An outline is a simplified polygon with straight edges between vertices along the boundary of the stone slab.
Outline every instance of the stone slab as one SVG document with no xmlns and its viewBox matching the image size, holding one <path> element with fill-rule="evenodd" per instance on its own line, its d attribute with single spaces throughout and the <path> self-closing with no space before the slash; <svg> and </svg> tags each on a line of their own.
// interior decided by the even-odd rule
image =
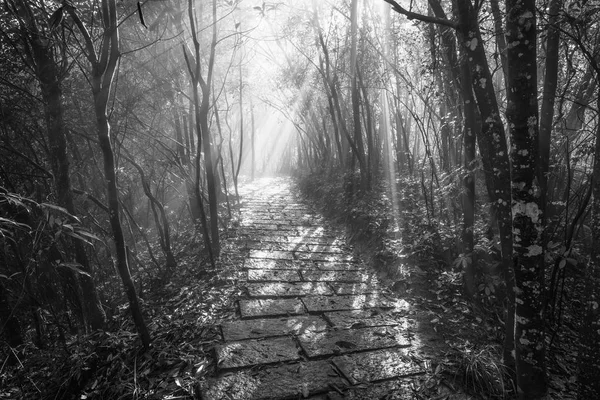
<svg viewBox="0 0 600 400">
<path fill-rule="evenodd" d="M 274 363 L 277 362 L 298 360 L 300 356 L 296 345 L 291 337 L 280 337 L 258 340 L 251 340 L 228 342 L 224 344 L 216 346 L 217 365 L 219 369 L 227 369 Z"/>
<path fill-rule="evenodd" d="M 348 255 L 333 253 L 296 251 L 276 250 L 250 250 L 249 255 L 250 258 L 259 259 L 294 260 L 309 261 L 340 262 L 352 261 L 353 257 Z"/>
<path fill-rule="evenodd" d="M 384 326 L 358 329 L 340 330 L 331 330 L 324 332 L 306 332 L 298 337 L 301 346 L 308 357 L 312 358 L 322 356 L 393 347 L 410 345 L 410 341 L 404 332 L 396 327 Z"/>
<path fill-rule="evenodd" d="M 333 312 L 324 313 L 324 316 L 333 327 L 341 329 L 382 326 L 400 326 L 407 329 L 413 326 L 414 322 L 403 317 L 397 312 L 390 310 L 368 309 L 370 310 L 357 310 Z"/>
<path fill-rule="evenodd" d="M 365 266 L 356 262 L 320 262 L 316 261 L 312 263 L 318 269 L 324 271 L 366 271 L 367 269 Z"/>
<path fill-rule="evenodd" d="M 297 251 L 293 253 L 298 260 L 315 261 L 335 263 L 347 262 L 351 262 L 354 260 L 354 256 L 342 253 L 318 252 L 309 252 Z"/>
<path fill-rule="evenodd" d="M 334 291 L 338 295 L 364 294 L 369 294 L 378 293 L 382 291 L 379 285 L 360 283 L 345 283 L 331 282 L 330 284 Z"/>
<path fill-rule="evenodd" d="M 294 256 L 294 252 L 287 251 L 273 250 L 250 250 L 249 255 L 250 258 L 261 259 L 265 259 L 288 260 L 294 260 L 299 258 Z"/>
<path fill-rule="evenodd" d="M 317 226 L 321 224 L 320 220 L 313 218 L 307 218 L 303 217 L 297 218 L 283 218 L 280 214 L 268 213 L 270 214 L 254 215 L 249 215 L 241 221 L 241 226 L 259 226 L 275 224 L 279 226 L 292 226 L 296 227 L 311 226 Z"/>
<path fill-rule="evenodd" d="M 274 316 L 291 315 L 305 314 L 305 310 L 302 302 L 298 299 L 291 298 L 293 299 L 271 299 L 249 300 L 239 300 L 240 310 L 242 318 L 248 318 Z"/>
<path fill-rule="evenodd" d="M 373 275 L 360 271 L 322 271 L 309 270 L 300 272 L 304 281 L 315 281 L 338 282 L 376 282 L 377 278 Z"/>
<path fill-rule="evenodd" d="M 271 251 L 276 250 L 294 252 L 316 252 L 332 254 L 345 254 L 347 251 L 338 246 L 332 245 L 305 243 L 300 242 L 296 243 L 277 241 L 279 242 L 270 242 L 262 240 L 248 240 L 245 246 L 252 250 L 256 250 Z"/>
<path fill-rule="evenodd" d="M 229 321 L 221 324 L 224 339 L 228 341 L 276 336 L 280 336 L 292 334 L 299 335 L 311 331 L 318 332 L 326 330 L 328 326 L 327 322 L 321 317 L 310 315 L 294 316 L 283 318 L 258 319 Z"/>
<path fill-rule="evenodd" d="M 289 270 L 310 269 L 316 267 L 307 262 L 296 260 L 280 260 L 258 259 L 246 259 L 244 262 L 244 267 L 251 269 L 272 269 Z"/>
<path fill-rule="evenodd" d="M 247 280 L 250 282 L 260 282 L 279 281 L 292 282 L 301 280 L 299 275 L 297 271 L 291 270 L 272 270 L 252 269 L 247 270 Z"/>
<path fill-rule="evenodd" d="M 304 238 L 318 238 L 335 239 L 340 236 L 336 234 L 337 232 L 330 230 L 326 230 L 321 227 L 298 227 L 298 232 L 297 236 L 300 236 Z"/>
<path fill-rule="evenodd" d="M 333 359 L 334 363 L 349 381 L 353 384 L 357 384 L 363 382 L 371 382 L 418 374 L 425 373 L 426 369 L 418 363 L 414 362 L 410 357 L 407 349 L 386 349 L 377 351 L 351 354 L 337 357 Z"/>
<path fill-rule="evenodd" d="M 396 301 L 375 295 L 351 295 L 349 296 L 323 296 L 305 297 L 302 300 L 309 312 L 314 313 L 332 311 L 354 310 L 370 308 L 394 308 L 396 305 Z"/>
<path fill-rule="evenodd" d="M 253 224 L 251 225 L 241 225 L 244 231 L 262 231 L 269 232 L 269 234 L 278 234 L 274 232 L 279 232 L 286 233 L 291 231 L 292 232 L 298 231 L 299 233 L 302 229 L 302 227 L 296 226 L 292 226 L 284 224 L 263 224 L 259 225 Z"/>
<path fill-rule="evenodd" d="M 245 286 L 248 291 L 250 297 L 256 298 L 267 297 L 295 297 L 309 295 L 333 295 L 334 293 L 332 289 L 325 282 L 300 282 L 296 283 L 280 282 L 274 282 L 270 283 L 247 283 Z"/>
<path fill-rule="evenodd" d="M 366 385 L 358 385 L 347 390 L 344 394 L 343 400 L 371 400 L 375 399 L 396 400 L 415 400 L 415 387 L 419 387 L 419 384 L 415 384 L 414 379 L 406 378 L 382 382 Z"/>
<path fill-rule="evenodd" d="M 341 246 L 344 242 L 340 239 L 336 237 L 330 238 L 308 237 L 292 235 L 264 235 L 260 237 L 260 239 L 260 241 L 270 243 L 268 242 L 282 243 L 297 244 L 301 243 L 318 245 L 322 245 Z M 257 242 L 259 239 L 257 238 L 251 237 L 246 239 L 250 242 Z"/>
<path fill-rule="evenodd" d="M 207 400 L 233 399 L 238 400 L 278 400 L 303 398 L 327 392 L 332 385 L 339 388 L 347 387 L 347 382 L 342 378 L 328 361 L 311 361 L 284 365 L 260 370 L 242 371 L 224 376 L 210 384 L 207 389 L 202 391 L 202 399 Z"/>
</svg>

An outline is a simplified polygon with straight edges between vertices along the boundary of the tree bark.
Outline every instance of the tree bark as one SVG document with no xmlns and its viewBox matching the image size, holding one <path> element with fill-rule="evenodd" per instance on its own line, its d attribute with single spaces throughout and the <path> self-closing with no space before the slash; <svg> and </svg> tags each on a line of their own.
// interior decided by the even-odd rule
<svg viewBox="0 0 600 400">
<path fill-rule="evenodd" d="M 107 114 L 107 107 L 111 88 L 119 57 L 119 35 L 117 21 L 116 0 L 101 0 L 101 11 L 103 26 L 102 44 L 98 56 L 97 55 L 90 34 L 78 16 L 74 7 L 68 4 L 63 6 L 72 17 L 84 40 L 85 54 L 91 65 L 91 81 L 99 145 L 103 155 L 104 173 L 106 181 L 107 201 L 109 212 L 109 220 L 113 234 L 116 252 L 117 266 L 129 303 L 131 313 L 142 344 L 147 349 L 150 345 L 151 339 L 142 311 L 133 281 L 129 270 L 126 247 L 120 217 L 117 181 L 113 150 L 110 135 L 110 126 Z"/>
<path fill-rule="evenodd" d="M 536 12 L 534 0 L 507 0 L 506 5 L 507 14 L 506 25 L 508 44 L 507 56 L 508 66 L 507 96 L 508 102 L 506 117 L 510 128 L 512 173 L 513 248 L 515 279 L 515 344 L 517 387 L 520 397 L 526 399 L 540 398 L 546 393 L 547 387 L 545 364 L 545 336 L 542 312 L 544 250 L 542 240 L 543 225 L 539 182 L 537 178 L 537 165 L 539 149 L 538 111 L 537 96 Z"/>
<path fill-rule="evenodd" d="M 561 4 L 561 0 L 551 0 L 549 8 L 548 32 L 546 42 L 546 51 L 545 70 L 539 128 L 539 155 L 538 176 L 541 194 L 541 199 L 542 218 L 546 219 L 546 208 L 549 166 L 551 137 L 554 117 L 554 107 L 556 94 L 558 75 L 558 62 L 560 38 L 560 32 L 557 25 Z"/>
<path fill-rule="evenodd" d="M 503 272 L 508 295 L 507 314 L 505 324 L 504 363 L 510 371 L 514 369 L 514 333 L 512 328 L 514 316 L 514 305 L 513 288 L 514 284 L 512 260 L 513 247 L 512 226 L 512 215 L 510 203 L 511 189 L 509 158 L 503 122 L 502 122 L 482 39 L 475 12 L 470 1 L 454 0 L 454 9 L 459 21 L 459 27 L 457 31 L 459 43 L 463 48 L 469 61 L 468 65 L 470 70 L 473 89 L 477 103 L 482 124 L 481 131 L 477 131 L 477 138 L 484 168 L 489 171 L 486 175 L 486 182 L 497 221 L 500 239 Z"/>
<path fill-rule="evenodd" d="M 464 116 L 464 131 L 463 135 L 464 151 L 464 167 L 466 172 L 463 181 L 464 192 L 463 197 L 463 228 L 462 237 L 464 258 L 466 262 L 464 266 L 464 278 L 465 290 L 469 297 L 474 298 L 476 294 L 474 248 L 475 195 L 475 175 L 474 171 L 475 167 L 477 120 L 475 99 L 474 99 L 468 62 L 464 53 L 461 57 L 461 81 Z"/>
<path fill-rule="evenodd" d="M 579 364 L 578 383 L 579 381 L 578 399 L 583 400 L 600 398 L 600 350 L 600 250 L 596 244 L 592 250 L 585 272 L 585 289 L 584 293 L 585 315 L 580 332 Z M 596 124 L 596 131 L 592 188 L 593 198 L 591 208 L 592 215 L 591 219 L 592 243 L 600 243 L 600 117 Z M 600 106 L 600 97 L 597 104 Z"/>
</svg>

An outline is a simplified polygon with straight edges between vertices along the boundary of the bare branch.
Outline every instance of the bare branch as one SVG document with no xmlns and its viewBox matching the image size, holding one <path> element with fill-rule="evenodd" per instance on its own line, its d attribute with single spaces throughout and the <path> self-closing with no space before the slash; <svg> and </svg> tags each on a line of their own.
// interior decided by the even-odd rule
<svg viewBox="0 0 600 400">
<path fill-rule="evenodd" d="M 394 0 L 382 0 L 391 5 L 392 9 L 398 13 L 405 15 L 407 19 L 411 20 L 416 19 L 425 22 L 432 23 L 449 27 L 454 29 L 458 29 L 458 23 L 446 19 L 429 16 L 417 13 L 407 10 L 401 6 Z"/>
</svg>

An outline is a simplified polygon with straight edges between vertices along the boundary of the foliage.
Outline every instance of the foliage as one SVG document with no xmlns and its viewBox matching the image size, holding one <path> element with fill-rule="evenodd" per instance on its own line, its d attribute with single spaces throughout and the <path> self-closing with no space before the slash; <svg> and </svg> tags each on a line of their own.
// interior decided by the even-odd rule
<svg viewBox="0 0 600 400">
<path fill-rule="evenodd" d="M 214 363 L 212 349 L 220 334 L 215 324 L 218 320 L 230 317 L 234 313 L 233 294 L 240 289 L 233 283 L 236 271 L 233 263 L 218 266 L 216 270 L 204 272 L 200 277 L 196 267 L 201 260 L 190 253 L 181 264 L 178 274 L 170 284 L 146 293 L 144 305 L 153 341 L 152 348 L 145 352 L 141 351 L 139 339 L 131 332 L 132 328 L 126 305 L 122 301 L 111 319 L 109 329 L 85 336 L 69 335 L 64 347 L 55 342 L 42 351 L 29 344 L 20 349 L 15 349 L 18 353 L 20 362 L 13 366 L 4 365 L 0 373 L 2 384 L 0 398 L 28 398 L 57 399 L 81 398 L 92 399 L 114 399 L 137 398 L 160 399 L 166 396 L 177 396 L 190 399 L 194 398 L 197 385 L 205 376 L 213 374 Z"/>
</svg>

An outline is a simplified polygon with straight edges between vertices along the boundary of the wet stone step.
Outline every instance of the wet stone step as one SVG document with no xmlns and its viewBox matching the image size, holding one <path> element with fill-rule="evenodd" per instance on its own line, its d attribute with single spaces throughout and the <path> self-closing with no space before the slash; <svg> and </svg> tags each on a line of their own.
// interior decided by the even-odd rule
<svg viewBox="0 0 600 400">
<path fill-rule="evenodd" d="M 318 269 L 324 271 L 365 271 L 367 270 L 366 266 L 359 263 L 352 261 L 354 262 L 342 262 L 344 263 L 336 262 L 313 262 L 314 266 Z"/>
<path fill-rule="evenodd" d="M 314 252 L 294 251 L 272 250 L 250 250 L 249 258 L 266 259 L 298 260 L 307 261 L 341 262 L 350 261 L 354 258 L 350 255 L 346 255 L 335 253 Z"/>
<path fill-rule="evenodd" d="M 314 361 L 289 364 L 259 370 L 243 371 L 224 376 L 210 384 L 207 389 L 202 391 L 202 399 L 207 400 L 227 399 L 244 400 L 279 400 L 304 398 L 326 392 L 332 387 L 343 388 L 347 385 L 347 381 L 342 378 L 328 361 Z"/>
<path fill-rule="evenodd" d="M 324 219 L 322 217 L 307 210 L 287 210 L 283 209 L 270 211 L 261 209 L 255 209 L 251 210 L 247 210 L 244 214 L 244 219 L 254 220 L 265 219 L 271 219 L 292 220 L 296 221 L 311 220 L 321 221 Z"/>
<path fill-rule="evenodd" d="M 328 325 L 324 319 L 320 317 L 311 315 L 303 316 L 292 316 L 284 318 L 255 319 L 247 320 L 240 320 L 224 322 L 221 326 L 224 339 L 227 341 L 251 339 L 274 336 L 280 336 L 292 334 L 299 335 L 311 331 L 317 332 L 326 330 Z"/>
<path fill-rule="evenodd" d="M 231 342 L 216 346 L 217 364 L 219 369 L 227 369 L 244 367 L 277 362 L 298 360 L 300 357 L 296 345 L 291 337 L 281 337 L 279 338 L 273 338 L 257 340 L 251 340 Z"/>
<path fill-rule="evenodd" d="M 239 300 L 241 318 L 270 317 L 288 315 L 297 315 L 306 313 L 302 302 L 298 299 L 293 298 L 291 299 L 271 299 L 249 300 Z"/>
<path fill-rule="evenodd" d="M 301 299 L 310 313 L 317 313 L 331 311 L 356 310 L 370 308 L 393 308 L 397 306 L 397 302 L 380 296 L 376 294 L 370 295 L 360 295 L 338 296 L 323 296 L 305 297 Z"/>
<path fill-rule="evenodd" d="M 353 384 L 378 381 L 417 374 L 425 373 L 426 369 L 421 364 L 416 362 L 411 358 L 407 349 L 387 349 L 377 351 L 345 355 L 332 359 L 335 364 L 348 380 Z"/>
<path fill-rule="evenodd" d="M 333 327 L 341 329 L 369 327 L 382 326 L 400 326 L 407 329 L 414 324 L 413 320 L 409 320 L 402 316 L 396 309 L 392 310 L 369 309 L 367 310 L 356 310 L 324 313 L 324 316 Z"/>
<path fill-rule="evenodd" d="M 280 260 L 258 259 L 246 259 L 244 263 L 244 267 L 250 269 L 273 270 L 290 270 L 309 269 L 314 267 L 311 264 L 303 261 L 295 260 Z"/>
<path fill-rule="evenodd" d="M 309 270 L 305 271 L 301 271 L 302 280 L 309 281 L 343 282 L 374 283 L 378 280 L 374 275 L 366 273 L 362 271 L 347 271 L 339 270 L 341 271 L 332 270 L 322 271 Z"/>
<path fill-rule="evenodd" d="M 241 226 L 255 226 L 260 227 L 264 225 L 272 225 L 274 224 L 279 226 L 281 225 L 302 227 L 319 225 L 320 221 L 315 218 L 305 218 L 293 219 L 289 218 L 285 219 L 281 218 L 269 218 L 268 216 L 264 216 L 261 218 L 243 219 L 241 222 Z M 271 216 L 275 216 L 274 214 Z"/>
<path fill-rule="evenodd" d="M 323 262 L 352 262 L 355 258 L 351 255 L 347 254 L 343 254 L 323 252 L 306 252 L 296 251 L 295 254 L 297 258 L 301 260 Z"/>
<path fill-rule="evenodd" d="M 338 282 L 330 284 L 334 291 L 338 295 L 366 294 L 378 293 L 382 291 L 378 285 L 361 283 L 336 283 Z"/>
<path fill-rule="evenodd" d="M 371 400 L 375 399 L 396 400 L 414 400 L 415 398 L 414 388 L 421 385 L 415 385 L 415 379 L 404 378 L 390 381 L 386 381 L 368 385 L 358 385 L 355 387 L 350 388 L 344 393 L 343 400 Z"/>
<path fill-rule="evenodd" d="M 300 276 L 297 271 L 291 270 L 260 269 L 249 269 L 247 272 L 247 280 L 250 282 L 257 282 L 280 281 L 284 281 L 288 282 L 301 281 Z"/>
<path fill-rule="evenodd" d="M 253 250 L 266 250 L 273 251 L 271 250 L 309 252 L 319 252 L 333 254 L 347 254 L 348 251 L 338 246 L 303 243 L 274 242 L 256 241 L 248 241 L 245 246 Z"/>
<path fill-rule="evenodd" d="M 245 286 L 248 291 L 250 297 L 258 298 L 259 297 L 294 297 L 310 295 L 333 295 L 334 293 L 332 289 L 325 282 L 303 282 L 297 283 L 275 282 L 273 283 L 247 283 Z"/>
<path fill-rule="evenodd" d="M 322 245 L 343 246 L 344 242 L 340 239 L 334 238 L 329 238 L 309 237 L 286 235 L 275 236 L 271 235 L 264 235 L 259 238 L 252 237 L 246 238 L 250 242 L 259 241 L 263 243 L 268 243 L 272 242 L 277 243 L 285 243 L 296 244 L 300 243 L 318 245 Z"/>
<path fill-rule="evenodd" d="M 245 225 L 241 225 L 242 231 L 257 231 L 259 230 L 272 232 L 277 231 L 289 232 L 290 231 L 294 232 L 299 231 L 298 226 L 292 226 L 285 224 L 268 223 L 270 224 L 261 224 L 259 225 L 255 224 Z"/>
<path fill-rule="evenodd" d="M 352 352 L 410 345 L 410 341 L 407 337 L 405 332 L 395 327 L 389 326 L 357 329 L 341 330 L 332 330 L 324 332 L 307 332 L 298 337 L 301 346 L 307 356 L 311 358 L 328 355 L 349 353 Z"/>
<path fill-rule="evenodd" d="M 270 250 L 252 250 L 248 253 L 250 258 L 265 259 L 288 260 L 294 260 L 299 258 L 295 257 L 293 252 L 286 251 Z"/>
</svg>

